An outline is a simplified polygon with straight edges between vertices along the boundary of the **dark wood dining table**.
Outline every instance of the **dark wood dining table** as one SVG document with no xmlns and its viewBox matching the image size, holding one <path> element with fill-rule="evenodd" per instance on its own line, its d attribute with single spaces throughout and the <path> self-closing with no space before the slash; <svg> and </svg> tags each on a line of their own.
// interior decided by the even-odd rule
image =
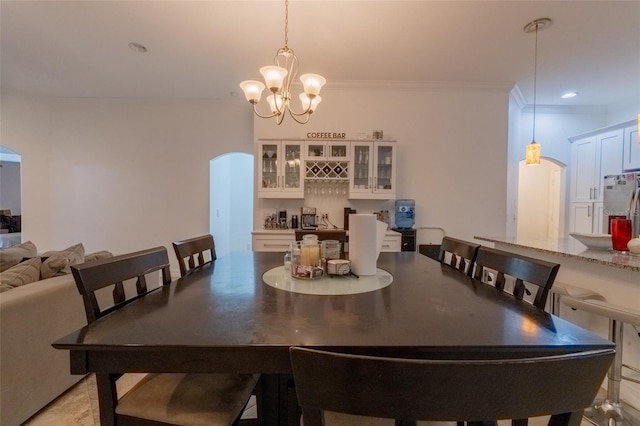
<svg viewBox="0 0 640 426">
<path fill-rule="evenodd" d="M 222 256 L 212 264 L 188 276 L 178 279 L 117 311 L 52 343 L 55 348 L 70 351 L 71 373 L 78 374 L 97 372 L 257 372 L 263 374 L 263 424 L 286 424 L 297 419 L 297 407 L 290 374 L 289 347 L 298 346 L 340 350 L 345 352 L 422 358 L 505 358 L 548 355 L 614 347 L 611 342 L 567 321 L 536 308 L 471 278 L 448 266 L 415 252 L 381 253 L 377 266 L 393 275 L 393 282 L 383 289 L 352 295 L 318 295 L 295 293 L 272 287 L 263 282 L 263 273 L 282 264 L 282 253 L 243 252 Z"/>
</svg>

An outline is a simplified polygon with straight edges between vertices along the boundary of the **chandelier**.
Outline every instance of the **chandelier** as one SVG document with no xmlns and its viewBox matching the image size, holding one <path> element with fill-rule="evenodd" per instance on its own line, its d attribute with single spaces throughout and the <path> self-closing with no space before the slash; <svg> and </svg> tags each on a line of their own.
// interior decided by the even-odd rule
<svg viewBox="0 0 640 426">
<path fill-rule="evenodd" d="M 536 102 L 537 80 L 537 61 L 538 39 L 538 31 L 548 28 L 552 22 L 550 18 L 540 18 L 528 23 L 523 29 L 525 33 L 535 32 L 534 70 L 533 101 L 533 134 L 531 143 L 527 145 L 526 149 L 525 162 L 526 165 L 540 165 L 540 160 L 541 148 L 540 144 L 535 141 L 536 119 Z"/>
<path fill-rule="evenodd" d="M 285 0 L 285 45 L 277 51 L 272 65 L 259 68 L 265 83 L 254 80 L 241 81 L 240 85 L 248 102 L 252 104 L 254 113 L 261 118 L 275 118 L 278 125 L 282 123 L 286 112 L 297 122 L 303 124 L 308 123 L 310 115 L 314 112 L 321 100 L 319 93 L 327 79 L 317 74 L 301 74 L 300 79 L 303 85 L 303 92 L 299 96 L 302 108 L 300 112 L 293 111 L 291 104 L 292 84 L 297 74 L 298 68 L 298 59 L 293 50 L 288 47 L 288 0 Z M 272 114 L 264 116 L 258 112 L 257 106 L 260 101 L 262 93 L 266 86 L 272 94 L 266 97 Z"/>
</svg>

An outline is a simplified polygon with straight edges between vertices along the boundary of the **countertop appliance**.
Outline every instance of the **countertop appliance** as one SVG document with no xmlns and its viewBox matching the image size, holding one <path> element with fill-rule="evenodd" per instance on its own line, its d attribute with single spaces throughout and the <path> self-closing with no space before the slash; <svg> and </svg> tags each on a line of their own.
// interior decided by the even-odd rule
<svg viewBox="0 0 640 426">
<path fill-rule="evenodd" d="M 610 220 L 616 218 L 627 218 L 632 220 L 632 236 L 637 238 L 640 234 L 640 174 L 634 172 L 617 175 L 609 175 L 604 177 L 603 208 L 603 231 L 610 234 Z"/>
<path fill-rule="evenodd" d="M 302 207 L 301 210 L 301 224 L 300 222 L 301 229 L 317 229 L 316 214 L 316 207 Z"/>
</svg>

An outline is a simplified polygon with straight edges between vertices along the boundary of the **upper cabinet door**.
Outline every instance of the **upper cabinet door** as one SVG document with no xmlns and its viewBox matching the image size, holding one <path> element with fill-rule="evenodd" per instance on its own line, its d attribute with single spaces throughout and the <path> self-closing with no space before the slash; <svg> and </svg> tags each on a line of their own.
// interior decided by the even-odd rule
<svg viewBox="0 0 640 426">
<path fill-rule="evenodd" d="M 347 141 L 323 141 L 307 140 L 305 143 L 305 150 L 304 157 L 305 161 L 312 161 L 316 160 L 321 161 L 348 161 L 350 157 L 349 142 Z"/>
<path fill-rule="evenodd" d="M 596 201 L 603 201 L 604 177 L 608 175 L 616 175 L 622 173 L 623 163 L 623 128 L 613 131 L 598 135 L 596 139 L 598 151 L 596 165 L 596 181 L 594 199 Z"/>
<path fill-rule="evenodd" d="M 323 141 L 305 141 L 305 147 L 304 160 L 325 160 L 327 157 L 327 144 Z"/>
<path fill-rule="evenodd" d="M 304 183 L 302 169 L 302 157 L 303 143 L 299 141 L 260 141 L 257 145 L 257 190 L 258 198 L 304 198 Z"/>
<path fill-rule="evenodd" d="M 350 158 L 350 145 L 348 141 L 327 141 L 327 161 L 348 161 Z"/>
<path fill-rule="evenodd" d="M 351 144 L 351 163 L 349 197 L 351 199 L 391 199 L 395 198 L 396 152 L 396 146 L 395 142 L 371 141 L 367 142 L 363 141 L 353 141 Z"/>
<path fill-rule="evenodd" d="M 372 170 L 371 161 L 373 158 L 373 144 L 369 142 L 352 142 L 351 147 L 351 165 L 349 177 L 349 198 L 367 198 L 367 194 L 371 194 L 373 185 L 372 178 Z"/>
<path fill-rule="evenodd" d="M 290 192 L 293 194 L 299 194 L 302 199 L 304 196 L 304 183 L 302 170 L 304 166 L 302 162 L 302 144 L 299 142 L 282 141 L 283 159 L 282 165 L 283 187 L 283 191 Z"/>
<path fill-rule="evenodd" d="M 640 139 L 638 139 L 638 125 L 624 128 L 624 142 L 623 165 L 624 171 L 631 171 L 640 170 Z"/>
<path fill-rule="evenodd" d="M 393 194 L 395 197 L 395 165 L 396 161 L 395 148 L 395 143 L 378 142 L 374 142 L 375 154 L 375 166 L 373 192 L 379 194 Z"/>
</svg>

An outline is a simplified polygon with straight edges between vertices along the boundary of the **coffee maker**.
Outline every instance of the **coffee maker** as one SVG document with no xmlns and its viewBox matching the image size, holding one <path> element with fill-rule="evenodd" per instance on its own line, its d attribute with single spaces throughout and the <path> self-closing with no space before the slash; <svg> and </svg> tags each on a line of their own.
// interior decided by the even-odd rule
<svg viewBox="0 0 640 426">
<path fill-rule="evenodd" d="M 316 208 L 312 207 L 301 207 L 301 229 L 317 229 L 316 216 Z"/>
</svg>

